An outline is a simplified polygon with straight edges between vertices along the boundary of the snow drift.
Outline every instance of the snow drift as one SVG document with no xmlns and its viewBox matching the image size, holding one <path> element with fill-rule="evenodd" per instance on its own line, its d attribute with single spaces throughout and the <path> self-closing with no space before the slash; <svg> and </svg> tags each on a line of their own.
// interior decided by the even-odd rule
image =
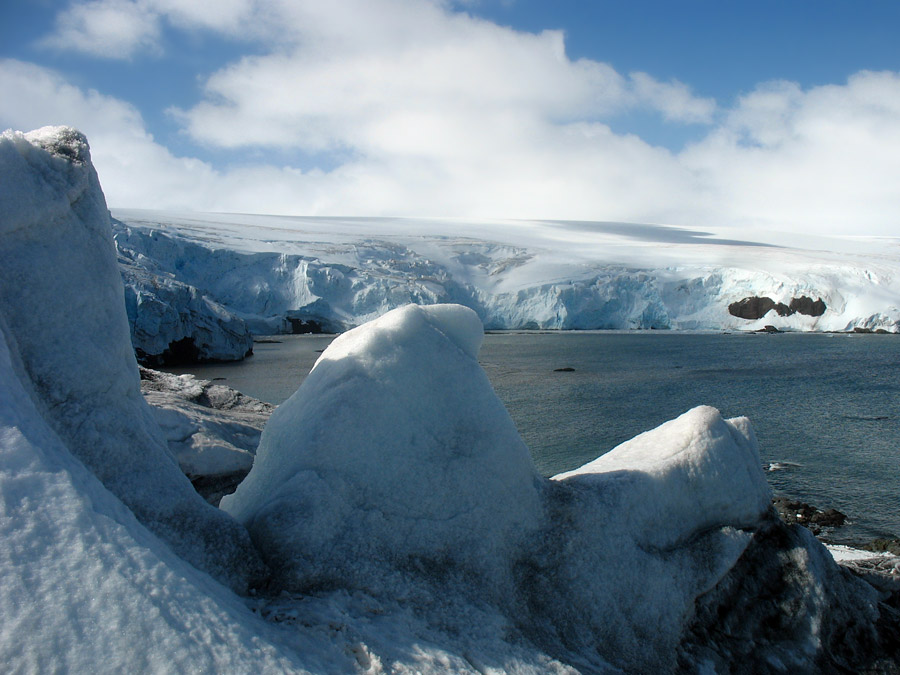
<svg viewBox="0 0 900 675">
<path fill-rule="evenodd" d="M 14 352 L 17 375 L 45 421 L 79 460 L 144 523 L 184 558 L 237 589 L 243 589 L 262 569 L 243 527 L 203 501 L 178 468 L 140 392 L 138 369 L 130 341 L 122 283 L 112 242 L 108 212 L 84 136 L 66 127 L 47 127 L 26 135 L 7 131 L 0 138 L 0 301 L 3 331 Z"/>
</svg>

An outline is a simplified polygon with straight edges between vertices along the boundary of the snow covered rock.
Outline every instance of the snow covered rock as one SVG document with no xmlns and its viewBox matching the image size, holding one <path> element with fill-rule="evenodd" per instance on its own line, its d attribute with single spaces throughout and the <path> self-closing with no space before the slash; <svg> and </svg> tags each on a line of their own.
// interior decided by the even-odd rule
<svg viewBox="0 0 900 675">
<path fill-rule="evenodd" d="M 537 476 L 528 451 L 476 359 L 483 336 L 482 323 L 471 309 L 450 305 L 420 306 L 408 305 L 336 338 L 322 355 L 297 392 L 277 408 L 263 432 L 255 465 L 235 493 L 222 499 L 222 508 L 246 524 L 282 586 L 294 589 L 339 585 L 379 588 L 386 570 L 416 565 L 429 568 L 458 568 L 482 577 L 482 590 L 508 581 L 511 556 L 539 525 L 541 510 Z"/>
<path fill-rule="evenodd" d="M 250 470 L 262 430 L 275 406 L 240 393 L 229 387 L 198 379 L 191 375 L 174 375 L 141 367 L 141 390 L 181 469 L 200 493 L 212 504 L 217 505 L 222 496 L 231 492 Z"/>
<path fill-rule="evenodd" d="M 157 269 L 155 264 L 116 240 L 118 260 L 125 287 L 125 304 L 134 347 L 139 360 L 148 365 L 161 365 L 181 362 L 241 360 L 252 353 L 253 338 L 245 322 L 235 314 L 194 287 L 176 280 L 171 274 Z"/>
<path fill-rule="evenodd" d="M 30 133 L 6 132 L 0 137 L 0 311 L 18 375 L 40 413 L 70 451 L 147 526 L 187 560 L 238 590 L 243 589 L 262 569 L 245 530 L 225 514 L 205 503 L 179 470 L 140 391 L 138 370 L 131 344 L 123 294 L 104 196 L 92 165 L 86 139 L 77 131 L 64 127 L 48 127 Z"/>
<path fill-rule="evenodd" d="M 529 606 L 540 605 L 550 631 L 541 640 L 542 644 L 560 643 L 575 653 L 588 654 L 595 650 L 613 665 L 635 672 L 668 672 L 675 667 L 675 652 L 698 597 L 716 585 L 740 557 L 753 536 L 747 530 L 757 527 L 770 511 L 770 492 L 761 469 L 756 441 L 746 419 L 723 420 L 716 409 L 701 406 L 614 449 L 580 468 L 554 477 L 548 496 L 549 528 L 525 589 Z"/>
</svg>

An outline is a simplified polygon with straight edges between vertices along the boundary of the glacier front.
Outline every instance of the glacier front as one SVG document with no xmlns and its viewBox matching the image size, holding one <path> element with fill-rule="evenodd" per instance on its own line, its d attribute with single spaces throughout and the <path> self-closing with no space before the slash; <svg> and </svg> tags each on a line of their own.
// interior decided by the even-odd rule
<svg viewBox="0 0 900 675">
<path fill-rule="evenodd" d="M 120 259 L 126 260 L 130 279 L 140 267 L 195 288 L 245 322 L 253 333 L 338 332 L 361 324 L 405 304 L 459 303 L 474 310 L 488 329 L 625 329 L 740 330 L 871 331 L 900 332 L 900 239 L 800 238 L 781 233 L 754 233 L 754 239 L 743 240 L 727 229 L 703 232 L 674 227 L 627 224 L 538 221 L 494 221 L 490 222 L 371 218 L 302 218 L 224 214 L 169 213 L 118 209 L 113 224 Z M 183 333 L 160 336 L 178 339 Z"/>
</svg>

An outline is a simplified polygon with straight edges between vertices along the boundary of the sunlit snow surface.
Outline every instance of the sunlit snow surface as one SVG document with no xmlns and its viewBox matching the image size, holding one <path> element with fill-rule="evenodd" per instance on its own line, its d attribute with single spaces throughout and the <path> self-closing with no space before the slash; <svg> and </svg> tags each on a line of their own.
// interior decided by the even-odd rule
<svg viewBox="0 0 900 675">
<path fill-rule="evenodd" d="M 859 327 L 900 331 L 900 239 L 813 237 L 774 232 L 743 233 L 729 228 L 700 231 L 671 226 L 592 222 L 280 217 L 236 214 L 189 214 L 113 209 L 113 215 L 131 228 L 116 227 L 117 244 L 184 282 L 204 289 L 216 300 L 244 317 L 258 333 L 282 328 L 274 318 L 296 309 L 352 327 L 406 303 L 456 302 L 474 308 L 487 328 L 606 328 L 757 329 L 767 325 L 800 330 L 848 330 Z M 775 311 L 754 322 L 729 315 L 728 304 L 752 296 L 764 296 L 785 304 L 802 296 L 824 300 L 828 309 L 823 316 L 778 316 Z"/>
</svg>

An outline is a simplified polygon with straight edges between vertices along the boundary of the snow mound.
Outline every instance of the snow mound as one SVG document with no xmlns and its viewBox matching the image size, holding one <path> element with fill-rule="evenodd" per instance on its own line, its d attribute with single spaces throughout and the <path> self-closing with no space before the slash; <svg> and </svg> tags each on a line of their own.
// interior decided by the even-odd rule
<svg viewBox="0 0 900 675">
<path fill-rule="evenodd" d="M 387 566 L 398 569 L 416 561 L 427 567 L 461 567 L 496 583 L 508 578 L 507 560 L 539 525 L 541 508 L 537 476 L 528 451 L 475 358 L 484 330 L 473 311 L 460 306 L 421 306 L 408 305 L 338 337 L 322 355 L 297 392 L 277 408 L 263 432 L 255 464 L 235 493 L 222 499 L 222 507 L 246 525 L 283 586 L 295 589 L 342 583 L 377 589 Z"/>
<path fill-rule="evenodd" d="M 146 525 L 185 559 L 239 590 L 262 569 L 244 529 L 225 514 L 205 503 L 178 468 L 140 391 L 139 374 L 130 340 L 122 283 L 116 259 L 107 208 L 84 136 L 69 127 L 49 127 L 27 134 L 6 131 L 0 138 L 0 258 L 0 310 L 18 374 L 38 410 L 68 449 Z"/>
<path fill-rule="evenodd" d="M 754 434 L 745 419 L 724 420 L 714 408 L 699 407 L 618 447 L 577 470 L 555 476 L 548 500 L 551 523 L 544 547 L 534 558 L 539 562 L 526 588 L 532 605 L 536 596 L 555 600 L 542 602 L 553 629 L 543 639 L 548 644 L 558 640 L 577 653 L 588 653 L 598 641 L 606 646 L 599 650 L 613 665 L 638 672 L 667 672 L 675 668 L 675 652 L 698 597 L 713 588 L 730 571 L 753 537 L 746 529 L 757 528 L 770 511 L 770 492 L 762 472 Z"/>
</svg>

